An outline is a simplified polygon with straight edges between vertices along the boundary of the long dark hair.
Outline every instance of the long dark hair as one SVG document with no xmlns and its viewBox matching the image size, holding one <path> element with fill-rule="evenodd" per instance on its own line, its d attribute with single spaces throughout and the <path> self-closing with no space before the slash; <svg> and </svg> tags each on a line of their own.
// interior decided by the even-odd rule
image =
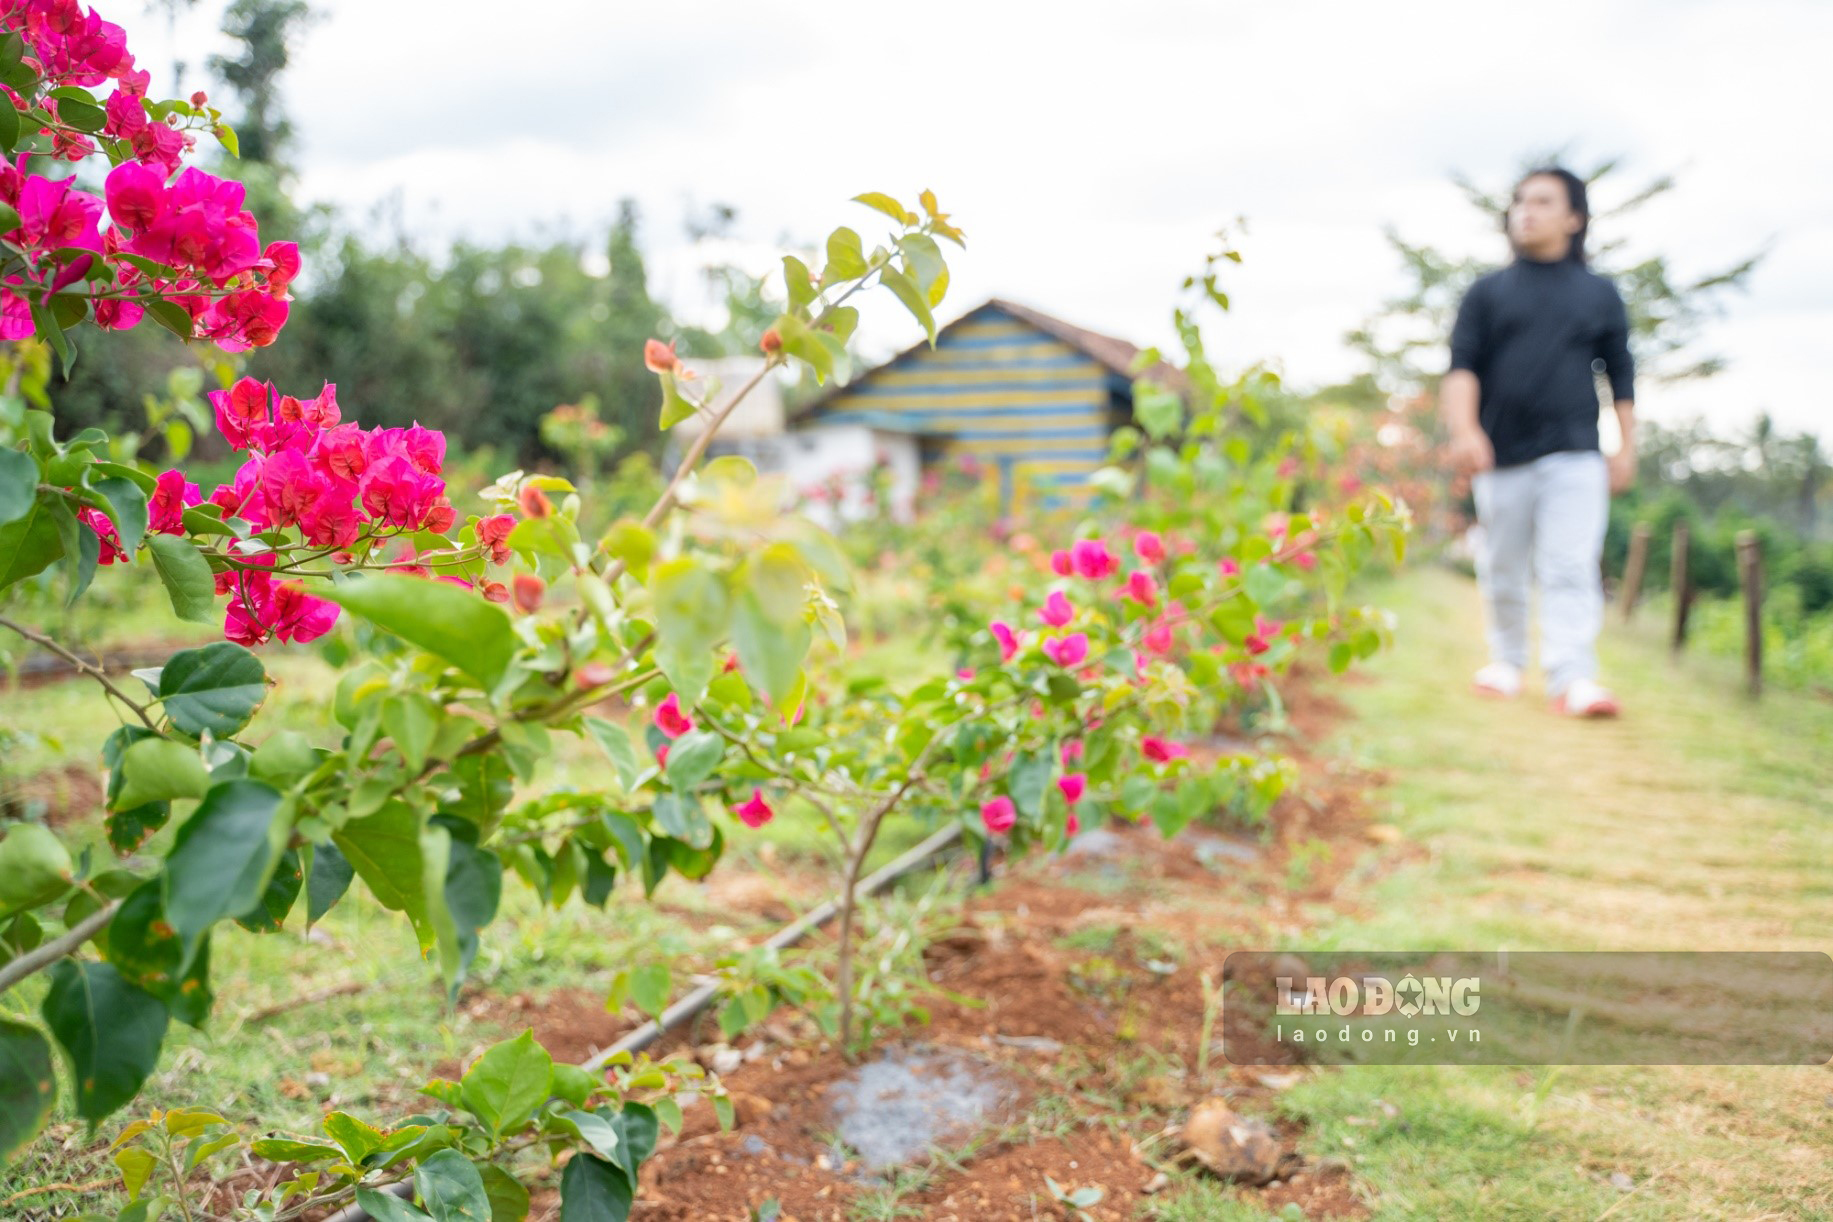
<svg viewBox="0 0 1833 1222">
<path fill-rule="evenodd" d="M 1550 165 L 1533 169 L 1522 176 L 1511 193 L 1511 203 L 1524 183 L 1535 177 L 1549 177 L 1557 180 L 1564 185 L 1570 209 L 1580 218 L 1580 226 L 1572 236 L 1566 259 L 1584 265 L 1587 261 L 1585 244 L 1590 218 L 1587 187 L 1583 179 L 1561 166 Z M 1502 221 L 1504 230 L 1507 234 L 1507 213 L 1505 209 Z"/>
</svg>

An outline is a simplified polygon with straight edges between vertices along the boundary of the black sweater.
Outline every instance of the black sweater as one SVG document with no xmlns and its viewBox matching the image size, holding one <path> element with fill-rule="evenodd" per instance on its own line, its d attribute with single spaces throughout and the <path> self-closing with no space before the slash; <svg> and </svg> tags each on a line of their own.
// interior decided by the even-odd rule
<svg viewBox="0 0 1833 1222">
<path fill-rule="evenodd" d="M 1599 404 L 1593 361 L 1602 361 L 1615 400 L 1633 400 L 1633 361 L 1628 348 L 1628 321 L 1625 307 L 1613 284 L 1574 261 L 1542 262 L 1518 257 L 1514 263 L 1475 281 L 1461 302 L 1451 339 L 1450 370 L 1470 370 L 1480 382 L 1479 423 L 1492 442 L 1497 467 L 1516 466 L 1555 452 L 1598 450 Z"/>
</svg>

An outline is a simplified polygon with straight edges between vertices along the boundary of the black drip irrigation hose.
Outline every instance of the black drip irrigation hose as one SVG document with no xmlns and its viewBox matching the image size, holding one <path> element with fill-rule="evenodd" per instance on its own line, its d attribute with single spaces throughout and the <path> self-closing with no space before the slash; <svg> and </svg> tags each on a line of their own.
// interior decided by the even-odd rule
<svg viewBox="0 0 1833 1222">
<path fill-rule="evenodd" d="M 709 983 L 700 985 L 664 1011 L 660 1018 L 644 1023 L 580 1066 L 595 1073 L 621 1054 L 643 1051 L 668 1032 L 694 1019 L 718 997 L 718 984 Z M 955 821 L 863 879 L 856 885 L 856 897 L 869 898 L 953 846 L 964 837 L 962 825 Z M 840 914 L 841 902 L 838 897 L 828 900 L 781 929 L 761 945 L 771 949 L 783 949 L 793 945 Z M 372 1215 L 354 1203 L 326 1218 L 323 1222 L 369 1222 Z M 403 1199 L 412 1197 L 413 1181 L 403 1180 L 377 1189 Z M 978 872 L 983 883 L 987 878 L 988 850 L 983 844 Z"/>
</svg>

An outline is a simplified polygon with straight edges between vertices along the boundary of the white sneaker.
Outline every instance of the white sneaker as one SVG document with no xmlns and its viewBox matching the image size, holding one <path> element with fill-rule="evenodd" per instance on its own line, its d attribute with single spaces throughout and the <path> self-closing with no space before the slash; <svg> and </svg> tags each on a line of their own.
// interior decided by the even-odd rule
<svg viewBox="0 0 1833 1222">
<path fill-rule="evenodd" d="M 1562 694 L 1553 700 L 1554 711 L 1570 716 L 1594 718 L 1619 716 L 1620 706 L 1612 693 L 1592 680 L 1580 678 L 1570 683 Z"/>
<path fill-rule="evenodd" d="M 1519 695 L 1522 685 L 1522 674 L 1520 668 L 1505 662 L 1491 662 L 1479 669 L 1473 677 L 1473 685 L 1478 694 L 1499 699 L 1511 699 Z"/>
</svg>

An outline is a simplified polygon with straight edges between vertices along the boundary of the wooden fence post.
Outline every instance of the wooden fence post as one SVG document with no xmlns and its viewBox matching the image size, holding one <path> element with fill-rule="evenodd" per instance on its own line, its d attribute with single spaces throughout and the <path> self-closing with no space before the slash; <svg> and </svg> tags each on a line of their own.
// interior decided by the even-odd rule
<svg viewBox="0 0 1833 1222">
<path fill-rule="evenodd" d="M 1674 600 L 1674 617 L 1671 649 L 1678 654 L 1685 645 L 1693 592 L 1688 571 L 1689 528 L 1685 520 L 1679 520 L 1674 525 L 1670 564 L 1670 587 Z"/>
<path fill-rule="evenodd" d="M 1740 581 L 1744 598 L 1746 645 L 1745 653 L 1748 691 L 1752 698 L 1760 696 L 1762 688 L 1762 621 L 1763 577 L 1760 545 L 1754 532 L 1747 530 L 1738 532 L 1736 544 Z"/>
<path fill-rule="evenodd" d="M 1648 523 L 1637 523 L 1632 529 L 1620 595 L 1620 613 L 1622 621 L 1627 624 L 1631 621 L 1645 570 L 1652 531 Z"/>
</svg>

